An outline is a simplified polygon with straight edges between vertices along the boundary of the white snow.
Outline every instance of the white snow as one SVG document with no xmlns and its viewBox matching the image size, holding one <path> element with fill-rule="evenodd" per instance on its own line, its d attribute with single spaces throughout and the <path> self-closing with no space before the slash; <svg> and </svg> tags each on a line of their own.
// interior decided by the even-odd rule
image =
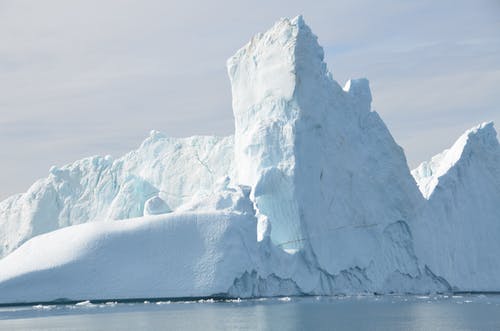
<svg viewBox="0 0 500 331">
<path fill-rule="evenodd" d="M 495 255 L 500 249 L 500 231 L 500 150 L 493 125 L 488 122 L 465 133 L 454 146 L 410 173 L 404 154 L 377 113 L 370 109 L 372 100 L 368 79 L 351 79 L 342 88 L 332 77 L 323 59 L 323 49 L 300 15 L 293 19 L 281 19 L 269 31 L 257 35 L 227 62 L 232 89 L 236 135 L 224 138 L 214 137 L 170 138 L 155 131 L 135 150 L 116 160 L 108 156 L 87 158 L 62 167 L 51 167 L 49 176 L 36 182 L 28 191 L 0 202 L 0 279 L 0 302 L 49 301 L 63 298 L 78 300 L 160 297 L 193 297 L 223 295 L 239 297 L 374 293 L 422 293 L 451 290 L 500 290 L 500 259 Z"/>
<path fill-rule="evenodd" d="M 78 300 L 87 299 L 193 296 L 205 296 L 226 292 L 233 281 L 245 271 L 252 268 L 253 262 L 247 247 L 255 247 L 256 227 L 251 217 L 225 212 L 208 213 L 188 213 L 151 216 L 119 222 L 94 222 L 68 227 L 35 237 L 0 261 L 0 302 L 47 301 L 65 298 Z"/>
</svg>

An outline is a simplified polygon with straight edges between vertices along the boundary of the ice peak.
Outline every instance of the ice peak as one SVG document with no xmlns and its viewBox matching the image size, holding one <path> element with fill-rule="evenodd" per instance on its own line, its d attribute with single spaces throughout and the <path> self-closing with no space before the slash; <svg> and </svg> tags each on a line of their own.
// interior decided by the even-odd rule
<svg viewBox="0 0 500 331">
<path fill-rule="evenodd" d="M 444 175 L 459 162 L 470 158 L 472 153 L 482 150 L 487 153 L 495 150 L 499 145 L 497 137 L 497 133 L 494 127 L 493 121 L 485 122 L 470 129 L 460 136 L 450 149 L 445 150 L 441 153 L 436 155 L 429 161 L 424 162 L 411 172 L 417 182 L 419 188 L 426 199 L 430 197 L 439 182 L 439 178 Z"/>
<path fill-rule="evenodd" d="M 257 40 L 261 37 L 265 37 L 273 39 L 272 37 L 289 39 L 296 42 L 299 35 L 310 38 L 317 42 L 317 38 L 312 32 L 312 31 L 305 21 L 302 15 L 299 15 L 292 18 L 284 17 L 277 21 L 269 30 L 264 33 L 259 33 L 251 40 L 249 44 Z"/>
<path fill-rule="evenodd" d="M 481 148 L 488 150 L 497 146 L 498 146 L 497 134 L 492 121 L 486 122 L 469 129 L 463 134 L 458 139 L 454 144 L 447 152 L 443 171 L 446 171 L 454 165 L 461 159 L 468 156 L 471 151 Z"/>
<path fill-rule="evenodd" d="M 151 130 L 149 134 L 149 138 L 153 140 L 161 139 L 166 137 L 166 135 L 159 131 L 155 130 Z"/>
<path fill-rule="evenodd" d="M 490 122 L 485 122 L 473 128 L 469 129 L 466 133 L 468 137 L 468 141 L 473 139 L 479 143 L 483 144 L 485 146 L 497 146 L 499 143 L 497 137 L 497 133 L 494 127 L 494 121 L 488 121 Z"/>
<path fill-rule="evenodd" d="M 311 75 L 318 77 L 327 76 L 326 64 L 323 62 L 324 54 L 322 47 L 318 44 L 317 38 L 300 15 L 292 19 L 283 18 L 276 23 L 266 32 L 255 35 L 249 42 L 227 61 L 228 74 L 231 82 L 233 99 L 233 110 L 246 110 L 270 98 L 287 101 L 292 99 L 302 76 Z"/>
<path fill-rule="evenodd" d="M 372 101 L 372 97 L 368 79 L 364 78 L 358 79 L 351 79 L 347 81 L 343 89 L 346 92 L 358 100 L 358 102 L 365 104 L 369 111 L 369 109 Z"/>
<path fill-rule="evenodd" d="M 294 24 L 300 27 L 304 27 L 308 25 L 305 24 L 305 22 L 302 14 L 298 15 L 291 20 L 292 24 Z"/>
</svg>

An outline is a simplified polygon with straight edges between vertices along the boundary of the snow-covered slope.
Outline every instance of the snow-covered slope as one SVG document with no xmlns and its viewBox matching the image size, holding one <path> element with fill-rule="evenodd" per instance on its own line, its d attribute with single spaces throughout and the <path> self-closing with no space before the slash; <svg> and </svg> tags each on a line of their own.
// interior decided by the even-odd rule
<svg viewBox="0 0 500 331">
<path fill-rule="evenodd" d="M 256 231 L 256 222 L 252 215 L 232 209 L 203 213 L 175 213 L 131 219 L 120 222 L 93 222 L 69 227 L 38 236 L 28 241 L 18 249 L 0 261 L 0 302 L 19 302 L 50 301 L 64 298 L 76 300 L 92 298 L 96 299 L 160 297 L 176 297 L 207 296 L 228 292 L 230 285 L 247 270 L 253 270 L 257 258 Z"/>
<path fill-rule="evenodd" d="M 500 147 L 493 123 L 484 123 L 465 132 L 451 148 L 436 156 L 429 162 L 425 162 L 412 172 L 423 194 L 429 200 L 415 229 L 415 241 L 419 257 L 438 275 L 443 277 L 454 287 L 461 290 L 484 291 L 500 291 L 500 242 L 497 238 L 500 234 Z"/>
<path fill-rule="evenodd" d="M 0 257 L 7 254 L 31 237 L 63 227 L 95 220 L 115 220 L 143 216 L 145 201 L 158 196 L 165 202 L 169 209 L 174 209 L 188 201 L 196 194 L 208 194 L 214 190 L 217 180 L 230 174 L 232 158 L 233 138 L 206 137 L 170 138 L 156 131 L 152 131 L 150 135 L 139 148 L 114 161 L 110 156 L 87 158 L 62 167 L 52 167 L 49 176 L 36 182 L 26 193 L 16 195 L 0 202 Z"/>
</svg>

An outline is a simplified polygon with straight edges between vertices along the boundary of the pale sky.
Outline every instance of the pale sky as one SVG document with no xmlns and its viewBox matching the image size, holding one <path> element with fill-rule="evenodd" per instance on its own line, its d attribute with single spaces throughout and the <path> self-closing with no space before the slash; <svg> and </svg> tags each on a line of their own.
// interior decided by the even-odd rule
<svg viewBox="0 0 500 331">
<path fill-rule="evenodd" d="M 451 145 L 466 129 L 484 121 L 493 120 L 500 125 L 500 0 L 436 0 L 264 1 L 231 1 L 89 0 L 0 0 L 0 199 L 26 190 L 36 179 L 47 176 L 50 165 L 62 165 L 87 156 L 110 154 L 117 157 L 138 146 L 152 128 L 173 136 L 204 134 L 228 135 L 233 132 L 230 88 L 225 66 L 226 60 L 255 34 L 266 30 L 281 17 L 292 17 L 301 13 L 325 49 L 327 63 L 335 79 L 343 85 L 348 78 L 368 77 L 372 88 L 373 107 L 381 116 L 397 141 L 404 149 L 411 168 Z"/>
</svg>

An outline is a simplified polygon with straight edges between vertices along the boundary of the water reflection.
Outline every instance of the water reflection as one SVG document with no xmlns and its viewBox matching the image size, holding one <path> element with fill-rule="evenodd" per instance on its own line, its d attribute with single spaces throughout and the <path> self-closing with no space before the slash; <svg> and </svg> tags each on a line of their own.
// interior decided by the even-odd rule
<svg viewBox="0 0 500 331">
<path fill-rule="evenodd" d="M 101 330 L 105 329 L 122 330 L 167 330 L 171 329 L 194 330 L 433 330 L 500 330 L 500 296 L 478 296 L 458 297 L 435 296 L 425 297 L 412 296 L 394 297 L 339 297 L 293 298 L 289 301 L 276 299 L 258 300 L 246 300 L 231 302 L 210 302 L 122 304 L 81 305 L 20 307 L 8 307 L 0 308 L 0 329 L 11 330 L 35 329 L 42 330 Z"/>
</svg>

